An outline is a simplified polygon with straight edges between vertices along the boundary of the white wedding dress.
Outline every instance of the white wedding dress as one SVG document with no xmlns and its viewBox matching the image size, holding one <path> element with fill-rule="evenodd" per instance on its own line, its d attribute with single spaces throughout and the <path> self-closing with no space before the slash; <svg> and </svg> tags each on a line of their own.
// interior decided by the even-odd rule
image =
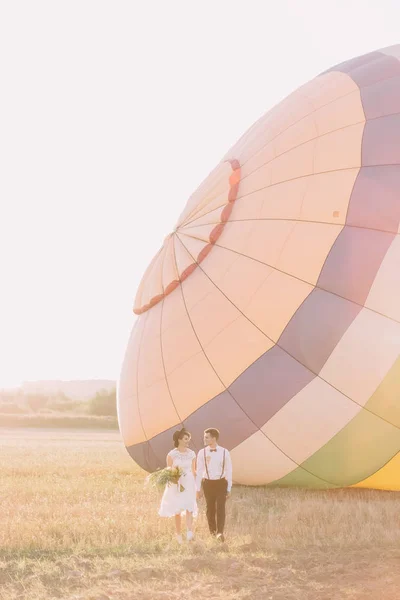
<svg viewBox="0 0 400 600">
<path fill-rule="evenodd" d="M 172 517 L 187 511 L 192 512 L 195 517 L 197 514 L 197 509 L 195 480 L 192 470 L 192 463 L 196 456 L 192 450 L 188 449 L 184 453 L 175 448 L 167 454 L 172 458 L 173 463 L 172 467 L 180 467 L 183 472 L 178 485 L 176 484 L 167 485 L 164 492 L 158 514 L 162 517 Z M 180 491 L 180 485 L 184 486 L 184 491 Z"/>
</svg>

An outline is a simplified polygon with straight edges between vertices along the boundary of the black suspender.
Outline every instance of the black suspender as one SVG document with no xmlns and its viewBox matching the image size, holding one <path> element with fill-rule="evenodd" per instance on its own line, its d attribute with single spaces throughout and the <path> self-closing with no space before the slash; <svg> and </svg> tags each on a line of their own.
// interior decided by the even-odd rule
<svg viewBox="0 0 400 600">
<path fill-rule="evenodd" d="M 223 478 L 225 467 L 225 455 L 226 451 L 224 448 L 223 461 L 222 470 L 220 478 L 221 479 Z"/>
<path fill-rule="evenodd" d="M 204 462 L 206 470 L 207 478 L 208 479 L 210 479 L 209 474 L 207 462 L 206 457 L 206 448 L 204 448 Z"/>
<path fill-rule="evenodd" d="M 224 475 L 225 467 L 226 449 L 224 449 L 223 459 L 223 463 L 222 468 L 220 479 L 222 479 Z M 206 448 L 204 448 L 204 461 L 207 477 L 207 479 L 210 479 L 206 457 Z"/>
</svg>

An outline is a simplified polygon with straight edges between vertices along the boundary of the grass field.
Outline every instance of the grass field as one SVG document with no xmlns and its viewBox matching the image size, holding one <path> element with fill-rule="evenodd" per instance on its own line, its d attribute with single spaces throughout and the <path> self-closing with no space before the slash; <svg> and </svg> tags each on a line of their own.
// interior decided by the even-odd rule
<svg viewBox="0 0 400 600">
<path fill-rule="evenodd" d="M 75 414 L 53 413 L 47 415 L 37 414 L 0 414 L 0 434 L 3 428 L 39 428 L 46 429 L 50 428 L 79 429 L 113 429 L 118 431 L 118 424 L 117 417 L 109 416 L 102 416 Z"/>
<path fill-rule="evenodd" d="M 132 462 L 115 431 L 20 429 L 0 429 L 1 508 L 0 517 L 0 600 L 137 600 L 199 599 L 312 600 L 399 600 L 400 593 L 400 497 L 394 493 L 353 490 L 323 492 L 235 487 L 230 501 L 226 545 L 208 539 L 204 514 L 200 515 L 196 528 L 196 542 L 178 547 L 172 540 L 172 522 L 157 517 L 158 493 L 143 486 L 144 474 Z"/>
</svg>

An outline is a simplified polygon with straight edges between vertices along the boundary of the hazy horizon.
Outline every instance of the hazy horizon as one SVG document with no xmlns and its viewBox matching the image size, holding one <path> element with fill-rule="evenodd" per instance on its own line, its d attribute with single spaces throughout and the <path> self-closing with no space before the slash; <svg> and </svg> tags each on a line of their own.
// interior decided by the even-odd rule
<svg viewBox="0 0 400 600">
<path fill-rule="evenodd" d="M 33 385 L 52 384 L 68 384 L 95 383 L 110 383 L 117 384 L 117 379 L 111 379 L 95 378 L 93 379 L 61 379 L 25 380 L 21 382 L 17 385 L 5 386 L 0 386 L 0 392 L 3 391 L 18 389 Z"/>
<path fill-rule="evenodd" d="M 117 379 L 134 317 L 132 310 L 136 288 L 147 265 L 174 224 L 187 199 L 217 162 L 253 122 L 297 87 L 332 66 L 351 57 L 399 42 L 400 5 L 394 0 L 385 0 L 378 5 L 364 0 L 338 0 L 330 6 L 317 0 L 282 0 L 278 3 L 225 1 L 196 3 L 186 2 L 71 2 L 64 4 L 40 1 L 33 3 L 7 3 L 0 8 L 3 98 L 1 151 L 4 175 L 0 185 L 2 201 L 0 335 L 0 388 L 19 386 L 23 381 Z"/>
</svg>

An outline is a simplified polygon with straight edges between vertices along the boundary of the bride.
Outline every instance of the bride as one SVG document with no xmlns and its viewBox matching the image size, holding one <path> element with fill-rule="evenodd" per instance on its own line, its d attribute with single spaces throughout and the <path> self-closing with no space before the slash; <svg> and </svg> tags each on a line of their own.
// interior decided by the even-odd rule
<svg viewBox="0 0 400 600">
<path fill-rule="evenodd" d="M 195 484 L 195 471 L 196 453 L 188 448 L 191 438 L 191 434 L 183 428 L 173 434 L 174 449 L 169 452 L 167 456 L 167 467 L 180 467 L 183 473 L 178 484 L 167 485 L 162 498 L 159 513 L 160 517 L 175 517 L 176 536 L 179 543 L 182 543 L 181 522 L 181 517 L 186 511 L 187 541 L 193 540 L 193 517 L 197 515 L 197 510 Z"/>
</svg>

